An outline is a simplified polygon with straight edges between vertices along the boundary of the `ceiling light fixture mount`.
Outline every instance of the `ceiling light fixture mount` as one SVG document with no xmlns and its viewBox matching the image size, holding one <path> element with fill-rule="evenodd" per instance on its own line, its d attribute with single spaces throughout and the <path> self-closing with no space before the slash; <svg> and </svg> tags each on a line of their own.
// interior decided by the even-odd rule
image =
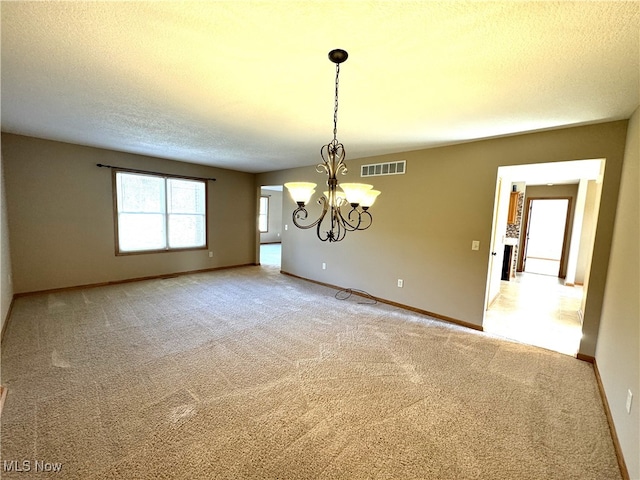
<svg viewBox="0 0 640 480">
<path fill-rule="evenodd" d="M 373 189 L 372 185 L 356 183 L 347 183 L 339 184 L 337 174 L 347 174 L 347 168 L 344 162 L 345 156 L 344 146 L 337 139 L 338 92 L 340 64 L 346 61 L 349 53 L 340 49 L 335 49 L 328 53 L 329 59 L 336 65 L 334 113 L 333 120 L 333 139 L 321 148 L 321 155 L 323 162 L 318 164 L 316 168 L 318 173 L 326 173 L 328 177 L 327 182 L 328 190 L 319 198 L 318 203 L 322 208 L 320 215 L 315 221 L 305 226 L 298 221 L 305 221 L 308 216 L 307 205 L 315 191 L 316 184 L 308 182 L 290 182 L 285 184 L 297 206 L 292 215 L 293 222 L 296 227 L 303 229 L 317 228 L 317 236 L 321 241 L 338 242 L 345 238 L 347 231 L 365 230 L 371 226 L 373 219 L 369 211 L 375 200 L 381 192 Z M 343 214 L 342 208 L 352 207 L 347 213 Z M 323 228 L 323 222 L 328 214 L 327 225 Z M 339 186 L 343 189 L 338 191 Z"/>
</svg>

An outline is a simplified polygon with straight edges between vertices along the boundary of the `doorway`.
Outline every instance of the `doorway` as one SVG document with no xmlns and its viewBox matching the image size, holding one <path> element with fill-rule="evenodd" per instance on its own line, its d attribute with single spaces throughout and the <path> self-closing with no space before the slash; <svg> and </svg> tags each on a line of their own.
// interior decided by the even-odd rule
<svg viewBox="0 0 640 480">
<path fill-rule="evenodd" d="M 565 198 L 529 198 L 525 212 L 525 233 L 522 254 L 522 272 L 530 273 L 563 277 L 564 254 L 567 240 L 569 215 L 571 210 L 571 197 Z"/>
<path fill-rule="evenodd" d="M 605 159 L 595 159 L 536 164 L 503 166 L 498 168 L 489 256 L 483 330 L 487 333 L 575 356 L 579 349 L 582 336 L 582 318 L 588 294 L 588 281 L 605 164 Z M 538 237 L 536 221 L 547 204 L 555 207 L 553 213 L 562 234 L 555 234 L 550 247 L 548 233 L 543 233 L 543 244 L 536 246 L 534 235 Z M 510 245 L 516 252 L 507 280 L 502 278 L 502 271 L 494 265 Z M 515 211 L 515 219 L 509 208 L 510 200 L 505 191 L 519 192 L 522 199 Z M 565 205 L 534 203 L 532 209 L 528 199 L 564 200 Z M 534 243 L 525 244 L 526 233 Z M 522 260 L 526 254 L 527 261 L 524 266 Z"/>
<path fill-rule="evenodd" d="M 267 267 L 276 267 L 279 271 L 281 264 L 282 251 L 283 205 L 283 185 L 270 185 L 268 186 L 261 186 L 259 192 L 259 201 L 257 215 L 257 224 L 258 228 L 257 237 L 257 263 Z"/>
<path fill-rule="evenodd" d="M 518 273 L 513 280 L 502 283 L 499 297 L 485 313 L 483 328 L 485 332 L 572 356 L 577 354 L 582 336 L 582 325 L 578 314 L 584 293 L 582 286 L 571 287 L 565 286 L 559 278 L 544 274 Z"/>
<path fill-rule="evenodd" d="M 260 244 L 260 265 L 268 267 L 274 267 L 280 269 L 281 265 L 281 254 L 282 250 L 281 243 L 272 243 L 268 244 Z"/>
</svg>

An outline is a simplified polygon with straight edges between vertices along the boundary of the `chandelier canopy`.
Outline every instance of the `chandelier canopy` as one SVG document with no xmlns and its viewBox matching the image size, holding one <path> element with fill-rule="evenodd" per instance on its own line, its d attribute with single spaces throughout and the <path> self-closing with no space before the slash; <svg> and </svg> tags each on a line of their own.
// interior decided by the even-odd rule
<svg viewBox="0 0 640 480">
<path fill-rule="evenodd" d="M 326 173 L 328 177 L 327 182 L 328 189 L 318 200 L 318 204 L 322 206 L 321 214 L 316 220 L 308 224 L 300 223 L 306 221 L 308 214 L 306 207 L 315 192 L 316 184 L 308 182 L 290 182 L 285 184 L 297 206 L 292 215 L 293 222 L 296 227 L 303 229 L 308 229 L 316 227 L 318 237 L 321 241 L 338 242 L 345 238 L 347 232 L 368 229 L 373 219 L 369 210 L 381 192 L 373 189 L 373 185 L 357 183 L 338 183 L 337 174 L 347 174 L 344 145 L 337 140 L 338 95 L 340 64 L 347 60 L 348 52 L 338 49 L 329 52 L 329 59 L 336 65 L 334 113 L 333 120 L 333 139 L 321 148 L 322 163 L 317 164 L 316 170 L 320 173 Z"/>
</svg>

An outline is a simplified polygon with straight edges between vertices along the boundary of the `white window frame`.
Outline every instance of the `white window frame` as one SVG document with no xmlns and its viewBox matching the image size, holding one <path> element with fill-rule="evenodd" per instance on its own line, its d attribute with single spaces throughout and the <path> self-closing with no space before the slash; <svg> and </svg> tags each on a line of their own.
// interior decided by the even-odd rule
<svg viewBox="0 0 640 480">
<path fill-rule="evenodd" d="M 114 215 L 115 239 L 115 251 L 116 255 L 135 255 L 140 254 L 198 250 L 208 250 L 208 194 L 207 181 L 204 179 L 197 179 L 173 175 L 149 173 L 142 173 L 120 169 L 113 169 L 112 173 L 113 193 Z M 141 249 L 133 250 L 124 250 L 120 248 L 120 213 L 128 213 L 120 211 L 118 199 L 118 175 L 146 176 L 163 179 L 164 189 L 163 197 L 164 205 L 163 211 L 153 213 L 154 215 L 163 214 L 164 241 L 164 247 L 160 248 Z M 204 244 L 184 247 L 170 247 L 170 228 L 172 215 L 180 215 L 177 213 L 170 213 L 169 204 L 168 186 L 171 180 L 177 180 L 202 183 L 204 191 L 204 214 L 196 213 L 191 213 L 188 215 L 202 215 L 204 220 Z M 140 213 L 141 216 L 146 213 Z"/>
</svg>

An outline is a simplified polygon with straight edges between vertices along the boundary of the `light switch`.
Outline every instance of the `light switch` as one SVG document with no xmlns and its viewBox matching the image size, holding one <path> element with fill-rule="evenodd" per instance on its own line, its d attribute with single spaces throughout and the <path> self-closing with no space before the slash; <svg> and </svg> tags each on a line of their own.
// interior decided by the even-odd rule
<svg viewBox="0 0 640 480">
<path fill-rule="evenodd" d="M 472 241 L 472 250 L 479 250 L 480 243 L 481 242 L 473 240 L 475 241 Z"/>
</svg>

